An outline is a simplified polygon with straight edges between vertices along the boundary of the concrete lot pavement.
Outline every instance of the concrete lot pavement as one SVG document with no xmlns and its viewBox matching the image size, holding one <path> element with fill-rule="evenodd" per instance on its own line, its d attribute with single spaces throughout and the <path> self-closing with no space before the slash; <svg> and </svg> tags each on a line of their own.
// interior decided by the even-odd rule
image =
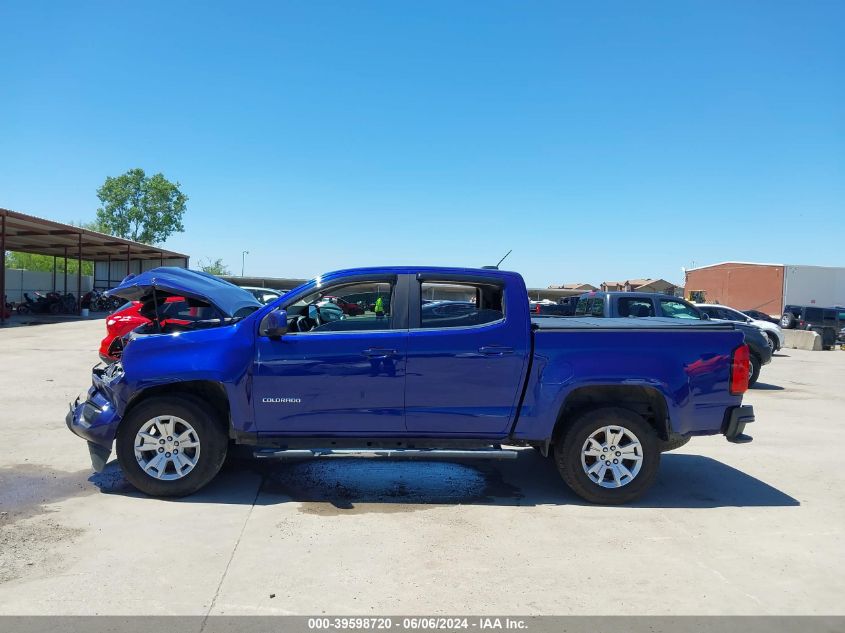
<svg viewBox="0 0 845 633">
<path fill-rule="evenodd" d="M 626 507 L 586 506 L 564 487 L 552 464 L 529 449 L 511 463 L 430 463 L 363 461 L 230 464 L 208 488 L 191 498 L 173 501 L 152 500 L 133 491 L 113 463 L 104 474 L 92 475 L 85 444 L 63 426 L 67 403 L 88 386 L 103 322 L 71 322 L 0 330 L 0 434 L 0 614 L 433 614 L 437 613 L 602 614 L 844 614 L 840 591 L 845 582 L 845 470 L 838 465 L 839 447 L 844 445 L 845 353 L 787 350 L 762 369 L 761 385 L 746 397 L 758 413 L 751 445 L 734 446 L 719 438 L 700 438 L 664 458 L 659 482 L 642 502 Z"/>
</svg>

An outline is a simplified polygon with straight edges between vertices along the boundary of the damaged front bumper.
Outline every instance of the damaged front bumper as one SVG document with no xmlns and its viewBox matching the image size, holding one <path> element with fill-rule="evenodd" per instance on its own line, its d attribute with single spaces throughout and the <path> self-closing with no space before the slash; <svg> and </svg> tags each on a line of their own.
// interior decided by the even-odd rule
<svg viewBox="0 0 845 633">
<path fill-rule="evenodd" d="M 113 403 L 107 395 L 107 386 L 104 380 L 105 373 L 103 369 L 95 366 L 92 378 L 92 385 L 84 399 L 80 396 L 71 404 L 65 420 L 70 431 L 87 441 L 94 471 L 102 472 L 111 453 L 111 449 L 120 419 Z"/>
</svg>

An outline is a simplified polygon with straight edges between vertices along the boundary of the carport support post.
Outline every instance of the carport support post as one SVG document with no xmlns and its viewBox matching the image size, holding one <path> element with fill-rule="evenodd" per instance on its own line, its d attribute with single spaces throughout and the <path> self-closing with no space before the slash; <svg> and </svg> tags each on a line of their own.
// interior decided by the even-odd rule
<svg viewBox="0 0 845 633">
<path fill-rule="evenodd" d="M 67 294 L 67 246 L 64 246 L 64 277 L 63 294 Z"/>
<path fill-rule="evenodd" d="M 107 267 L 108 272 L 107 273 L 107 279 L 106 290 L 110 289 L 111 287 L 111 256 L 109 253 L 107 261 L 108 262 Z"/>
<path fill-rule="evenodd" d="M 78 261 L 77 284 L 77 314 L 81 316 L 81 287 L 82 265 L 82 233 L 80 232 L 78 236 Z"/>
<path fill-rule="evenodd" d="M 52 280 L 52 291 L 55 292 L 56 290 L 56 271 L 57 259 L 55 255 L 53 257 Z"/>
<path fill-rule="evenodd" d="M 130 273 L 130 268 L 131 264 L 130 255 L 130 246 L 131 245 L 127 244 L 126 259 L 127 268 L 126 275 L 127 277 Z"/>
<path fill-rule="evenodd" d="M 0 217 L 0 256 L 2 256 L 2 261 L 0 261 L 0 294 L 3 298 L 3 303 L 0 307 L 0 325 L 5 324 L 5 305 L 6 301 L 5 296 L 5 249 L 6 217 L 5 212 Z"/>
</svg>

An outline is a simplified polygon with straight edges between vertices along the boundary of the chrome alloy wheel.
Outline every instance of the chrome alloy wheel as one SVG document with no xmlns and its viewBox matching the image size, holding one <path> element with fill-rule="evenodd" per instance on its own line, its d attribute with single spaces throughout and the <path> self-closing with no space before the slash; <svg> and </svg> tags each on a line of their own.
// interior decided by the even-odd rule
<svg viewBox="0 0 845 633">
<path fill-rule="evenodd" d="M 633 481 L 641 469 L 643 460 L 643 448 L 639 440 L 633 432 L 623 426 L 605 426 L 594 431 L 586 440 L 581 450 L 581 463 L 584 471 L 592 482 L 604 488 L 619 488 Z"/>
<path fill-rule="evenodd" d="M 134 446 L 134 455 L 142 470 L 150 477 L 161 480 L 175 480 L 184 477 L 194 469 L 200 456 L 200 443 L 198 435 L 192 426 L 183 419 L 175 416 L 162 415 L 149 420 L 141 426 L 135 437 Z"/>
</svg>

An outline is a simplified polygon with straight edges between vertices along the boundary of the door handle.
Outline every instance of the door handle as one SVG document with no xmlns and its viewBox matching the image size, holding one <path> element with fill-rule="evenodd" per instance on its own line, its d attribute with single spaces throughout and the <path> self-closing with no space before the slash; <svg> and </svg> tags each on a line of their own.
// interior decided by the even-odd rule
<svg viewBox="0 0 845 633">
<path fill-rule="evenodd" d="M 383 359 L 395 356 L 397 351 L 393 349 L 371 348 L 367 349 L 363 350 L 362 354 L 368 358 L 379 359 Z"/>
<path fill-rule="evenodd" d="M 489 356 L 502 356 L 506 355 L 513 354 L 514 350 L 510 347 L 498 346 L 481 346 L 478 351 L 482 354 Z"/>
</svg>

